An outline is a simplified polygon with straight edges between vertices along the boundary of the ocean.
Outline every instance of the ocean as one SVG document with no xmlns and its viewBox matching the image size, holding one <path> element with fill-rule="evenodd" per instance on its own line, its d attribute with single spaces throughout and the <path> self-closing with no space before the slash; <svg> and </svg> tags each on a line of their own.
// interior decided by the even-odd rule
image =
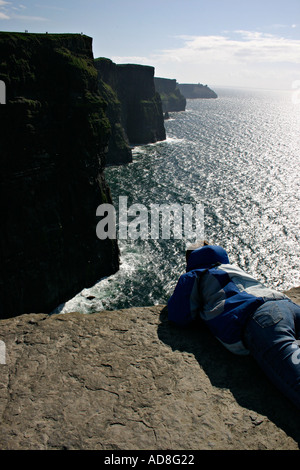
<svg viewBox="0 0 300 470">
<path fill-rule="evenodd" d="M 300 149 L 300 107 L 292 92 L 224 88 L 215 90 L 218 95 L 217 99 L 205 99 L 187 100 L 186 112 L 171 113 L 171 118 L 165 121 L 167 137 L 166 141 L 135 147 L 133 151 L 133 162 L 125 166 L 107 167 L 105 172 L 115 206 L 119 207 L 120 197 L 127 197 L 128 207 L 138 203 L 150 211 L 151 204 L 188 206 L 192 208 L 202 207 L 204 218 L 203 225 L 205 238 L 211 243 L 222 245 L 227 251 L 231 262 L 238 265 L 269 287 L 284 290 L 300 285 L 299 229 L 300 215 L 299 165 Z M 101 280 L 95 286 L 84 290 L 54 311 L 63 313 L 74 311 L 88 313 L 139 306 L 166 304 L 173 291 L 179 277 L 185 270 L 185 248 L 190 241 L 182 229 L 182 238 L 175 237 L 171 229 L 169 238 L 144 236 L 136 239 L 128 237 L 119 240 L 121 259 L 120 269 L 116 274 Z"/>
</svg>

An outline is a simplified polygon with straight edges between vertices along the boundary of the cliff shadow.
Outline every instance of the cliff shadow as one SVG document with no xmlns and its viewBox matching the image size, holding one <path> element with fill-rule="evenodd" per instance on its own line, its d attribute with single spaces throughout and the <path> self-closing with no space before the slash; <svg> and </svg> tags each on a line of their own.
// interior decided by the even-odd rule
<svg viewBox="0 0 300 470">
<path fill-rule="evenodd" d="M 239 405 L 267 417 L 274 424 L 297 442 L 300 449 L 300 411 L 281 394 L 267 378 L 251 356 L 238 356 L 231 353 L 215 339 L 204 323 L 200 321 L 189 327 L 181 328 L 168 321 L 167 306 L 160 312 L 160 323 L 158 327 L 158 336 L 161 341 L 168 345 L 175 351 L 192 353 L 203 370 L 209 378 L 213 386 L 230 390 Z"/>
</svg>

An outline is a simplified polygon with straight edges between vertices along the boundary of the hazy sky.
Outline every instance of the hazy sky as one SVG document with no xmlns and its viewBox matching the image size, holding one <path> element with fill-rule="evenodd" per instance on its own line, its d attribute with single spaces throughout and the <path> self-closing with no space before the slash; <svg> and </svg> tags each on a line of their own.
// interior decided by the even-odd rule
<svg viewBox="0 0 300 470">
<path fill-rule="evenodd" d="M 181 83 L 202 83 L 211 86 L 234 86 L 276 89 L 291 89 L 294 82 L 300 80 L 300 0 L 87 0 L 0 0 L 0 30 L 5 31 L 54 32 L 83 33 L 93 38 L 94 57 L 107 57 L 118 63 L 137 63 L 155 66 L 155 76 L 175 79 Z"/>
</svg>

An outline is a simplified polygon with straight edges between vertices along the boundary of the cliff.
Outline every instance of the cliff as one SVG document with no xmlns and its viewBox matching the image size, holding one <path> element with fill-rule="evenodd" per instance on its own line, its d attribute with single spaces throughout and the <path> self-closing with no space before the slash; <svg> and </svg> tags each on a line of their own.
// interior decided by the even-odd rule
<svg viewBox="0 0 300 470">
<path fill-rule="evenodd" d="M 92 39 L 83 35 L 63 34 L 42 34 L 0 33 L 0 79 L 6 83 L 7 105 L 0 105 L 0 149 L 1 169 L 0 178 L 1 206 L 0 263 L 1 267 L 0 290 L 0 318 L 28 312 L 49 312 L 58 305 L 72 297 L 84 287 L 93 285 L 96 281 L 117 271 L 119 266 L 119 254 L 116 242 L 109 240 L 100 241 L 96 236 L 96 208 L 103 202 L 111 202 L 110 192 L 103 175 L 110 125 L 105 113 L 105 103 L 100 94 L 92 50 Z"/>
<path fill-rule="evenodd" d="M 106 114 L 109 120 L 111 127 L 111 133 L 108 146 L 107 161 L 107 165 L 113 165 L 124 164 L 132 162 L 132 154 L 129 141 L 122 122 L 121 103 L 117 95 L 118 85 L 118 78 L 117 65 L 108 59 L 103 58 L 95 60 L 95 66 L 98 72 L 98 83 L 100 92 L 104 99 L 107 105 Z"/>
<path fill-rule="evenodd" d="M 130 144 L 133 145 L 152 143 L 163 140 L 166 138 L 161 100 L 159 94 L 155 91 L 154 78 L 154 68 L 149 66 L 145 66 L 133 64 L 125 64 L 117 65 L 108 59 L 102 58 L 95 59 L 95 65 L 98 71 L 98 78 L 111 88 L 120 103 L 121 119 L 121 123 Z M 119 115 L 117 121 L 119 124 Z"/>
<path fill-rule="evenodd" d="M 181 329 L 168 324 L 166 307 L 157 306 L 91 314 L 25 315 L 0 321 L 0 340 L 5 343 L 5 358 L 0 365 L 0 449 L 5 450 L 52 450 L 56 449 L 127 450 L 255 450 L 297 450 L 300 444 L 299 413 L 268 381 L 250 357 L 235 356 L 225 349 L 203 326 Z M 300 303 L 300 289 L 293 289 L 292 297 Z"/>
<path fill-rule="evenodd" d="M 206 85 L 198 84 L 178 84 L 178 87 L 181 93 L 188 99 L 198 99 L 196 98 L 212 99 L 217 98 L 217 94 Z"/>
<path fill-rule="evenodd" d="M 178 87 L 178 85 L 175 79 L 169 79 L 154 77 L 155 85 L 155 89 L 160 95 L 162 103 L 163 111 L 164 112 L 185 111 L 186 105 L 186 99 L 181 93 Z"/>
</svg>

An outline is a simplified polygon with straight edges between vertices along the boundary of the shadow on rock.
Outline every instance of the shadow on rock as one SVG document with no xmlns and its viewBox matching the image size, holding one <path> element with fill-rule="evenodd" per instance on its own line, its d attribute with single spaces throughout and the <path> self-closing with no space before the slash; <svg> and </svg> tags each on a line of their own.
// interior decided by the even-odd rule
<svg viewBox="0 0 300 470">
<path fill-rule="evenodd" d="M 221 389 L 229 389 L 240 406 L 256 412 L 266 417 L 293 439 L 300 445 L 300 413 L 268 380 L 252 357 L 248 356 L 237 356 L 228 351 L 215 339 L 206 326 L 200 321 L 189 327 L 181 328 L 174 325 L 168 321 L 167 306 L 160 313 L 160 323 L 158 327 L 158 336 L 161 341 L 170 346 L 174 350 L 192 353 L 203 370 L 210 380 L 212 385 Z"/>
</svg>

